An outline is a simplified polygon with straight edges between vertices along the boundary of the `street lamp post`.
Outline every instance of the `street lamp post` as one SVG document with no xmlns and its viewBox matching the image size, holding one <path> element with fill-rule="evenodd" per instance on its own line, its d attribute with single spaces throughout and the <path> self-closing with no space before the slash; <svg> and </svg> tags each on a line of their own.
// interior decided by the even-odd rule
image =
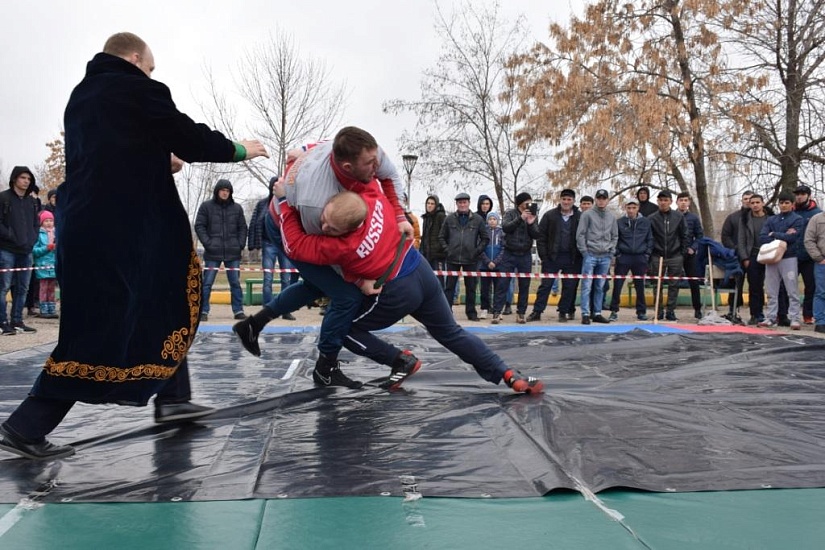
<svg viewBox="0 0 825 550">
<path fill-rule="evenodd" d="M 403 163 L 407 176 L 407 203 L 406 207 L 409 209 L 410 208 L 409 204 L 411 196 L 411 179 L 412 173 L 414 169 L 418 159 L 417 155 L 410 154 L 406 154 L 401 156 Z"/>
</svg>

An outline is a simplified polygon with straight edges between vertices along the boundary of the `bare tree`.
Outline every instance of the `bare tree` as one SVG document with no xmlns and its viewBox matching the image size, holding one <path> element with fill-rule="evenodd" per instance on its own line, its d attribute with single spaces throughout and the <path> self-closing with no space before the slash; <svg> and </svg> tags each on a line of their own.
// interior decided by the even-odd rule
<svg viewBox="0 0 825 550">
<path fill-rule="evenodd" d="M 745 127 L 753 131 L 742 152 L 754 168 L 751 179 L 756 186 L 770 190 L 769 200 L 773 200 L 780 191 L 793 189 L 802 176 L 811 184 L 820 178 L 825 164 L 825 93 L 822 86 L 825 75 L 825 0 L 753 0 L 747 3 L 749 9 L 741 10 L 742 0 L 727 0 L 719 3 L 719 33 L 727 33 L 731 47 L 736 49 L 737 70 L 759 75 L 769 83 L 762 89 L 744 89 L 736 97 L 739 104 L 760 104 L 762 109 L 745 113 L 731 108 L 731 116 Z"/>
<path fill-rule="evenodd" d="M 297 145 L 329 137 L 340 122 L 346 99 L 346 85 L 337 83 L 325 63 L 301 51 L 289 33 L 277 31 L 268 41 L 249 50 L 235 67 L 235 91 L 244 100 L 238 109 L 231 107 L 212 75 L 210 69 L 206 68 L 208 104 L 202 108 L 211 122 L 219 129 L 236 134 L 240 126 L 262 141 L 267 147 L 271 156 L 270 160 L 243 164 L 244 169 L 266 188 L 271 175 L 282 173 L 287 151 Z M 239 114 L 249 114 L 242 124 L 238 124 Z"/>
<path fill-rule="evenodd" d="M 505 196 L 512 200 L 524 183 L 528 164 L 536 158 L 537 143 L 531 142 L 522 147 L 517 146 L 514 137 L 517 126 L 512 117 L 516 104 L 508 84 L 511 70 L 506 67 L 506 61 L 522 49 L 527 35 L 523 17 L 510 24 L 500 15 L 498 2 L 487 8 L 467 1 L 447 16 L 435 2 L 436 19 L 435 28 L 442 41 L 442 52 L 435 66 L 425 70 L 421 84 L 421 97 L 415 100 L 395 99 L 384 103 L 385 112 L 395 114 L 410 112 L 417 116 L 416 129 L 401 138 L 401 148 L 419 153 L 419 181 L 432 181 L 458 178 L 462 187 L 481 182 L 492 183 L 501 209 L 505 206 Z"/>
</svg>

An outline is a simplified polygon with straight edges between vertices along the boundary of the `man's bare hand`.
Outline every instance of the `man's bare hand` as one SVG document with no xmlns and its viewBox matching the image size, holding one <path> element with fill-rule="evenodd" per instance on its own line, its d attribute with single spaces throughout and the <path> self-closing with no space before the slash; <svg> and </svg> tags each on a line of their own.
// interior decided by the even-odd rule
<svg viewBox="0 0 825 550">
<path fill-rule="evenodd" d="M 399 230 L 406 238 L 406 240 L 414 240 L 414 233 L 412 225 L 407 221 L 401 221 L 403 222 L 398 222 L 398 226 Z"/>
<path fill-rule="evenodd" d="M 378 288 L 374 288 L 376 280 L 364 280 L 360 285 L 360 289 L 363 294 L 368 296 L 372 295 L 376 295 L 381 293 L 383 287 Z"/>
<path fill-rule="evenodd" d="M 178 172 L 182 169 L 184 165 L 184 161 L 176 156 L 174 153 L 171 153 L 171 173 L 174 174 Z"/>
<path fill-rule="evenodd" d="M 286 162 L 287 164 L 295 160 L 302 154 L 305 152 L 304 149 L 299 147 L 300 148 L 295 148 L 287 151 L 286 156 Z"/>
<path fill-rule="evenodd" d="M 260 141 L 256 140 L 242 140 L 238 142 L 246 149 L 247 153 L 245 160 L 250 160 L 262 156 L 268 158 L 270 157 L 264 145 Z"/>
<path fill-rule="evenodd" d="M 280 179 L 279 181 L 275 182 L 272 186 L 273 191 L 273 195 L 278 198 L 283 198 L 286 194 L 286 187 L 284 183 L 284 179 Z"/>
</svg>

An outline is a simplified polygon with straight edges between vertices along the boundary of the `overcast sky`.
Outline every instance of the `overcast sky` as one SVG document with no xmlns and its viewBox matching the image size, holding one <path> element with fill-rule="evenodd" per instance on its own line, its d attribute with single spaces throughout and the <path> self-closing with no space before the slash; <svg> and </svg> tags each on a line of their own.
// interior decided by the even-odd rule
<svg viewBox="0 0 825 550">
<path fill-rule="evenodd" d="M 347 82 L 350 93 L 343 123 L 357 125 L 371 131 L 386 150 L 401 164 L 396 142 L 404 129 L 412 124 L 412 118 L 382 114 L 381 103 L 392 98 L 417 98 L 421 71 L 436 62 L 440 46 L 434 30 L 434 4 L 426 0 L 399 3 L 376 0 L 289 2 L 250 0 L 235 3 L 183 0 L 133 2 L 89 0 L 78 2 L 43 0 L 36 2 L 1 2 L 0 13 L 3 29 L 0 33 L 0 126 L 0 169 L 7 178 L 13 165 L 23 164 L 33 166 L 43 162 L 49 153 L 44 143 L 57 137 L 61 129 L 63 112 L 70 92 L 84 74 L 86 62 L 101 50 L 107 36 L 120 31 L 132 31 L 146 40 L 155 54 L 156 68 L 153 77 L 169 86 L 179 108 L 197 120 L 202 118 L 195 98 L 204 94 L 203 66 L 210 64 L 217 78 L 231 80 L 230 67 L 246 50 L 264 41 L 280 28 L 292 33 L 299 47 L 325 60 L 336 77 Z M 579 5 L 579 0 L 503 0 L 502 13 L 511 20 L 519 14 L 527 15 L 535 39 L 544 39 L 549 20 L 567 21 L 571 3 Z M 446 12 L 454 2 L 447 0 L 438 2 Z"/>
</svg>

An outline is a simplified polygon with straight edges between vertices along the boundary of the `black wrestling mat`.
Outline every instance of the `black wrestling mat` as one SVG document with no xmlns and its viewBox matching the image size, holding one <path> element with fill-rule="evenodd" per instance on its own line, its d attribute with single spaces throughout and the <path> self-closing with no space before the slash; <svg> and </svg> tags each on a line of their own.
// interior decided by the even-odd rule
<svg viewBox="0 0 825 550">
<path fill-rule="evenodd" d="M 189 357 L 196 401 L 221 407 L 218 413 L 198 423 L 160 426 L 152 424 L 151 409 L 78 404 L 51 437 L 55 442 L 77 444 L 78 454 L 62 461 L 37 463 L 0 453 L 0 502 L 16 502 L 26 497 L 48 502 L 216 500 L 259 498 L 402 494 L 399 475 L 414 475 L 424 496 L 483 497 L 541 496 L 557 488 L 597 492 L 614 486 L 656 491 L 691 491 L 825 486 L 825 375 L 822 340 L 789 334 L 689 333 L 654 334 L 637 329 L 621 334 L 598 332 L 513 332 L 481 335 L 509 364 L 546 381 L 546 393 L 541 397 L 520 396 L 485 382 L 418 328 L 383 335 L 422 357 L 425 366 L 395 394 L 371 386 L 360 390 L 314 388 L 309 375 L 314 362 L 316 332 L 262 334 L 263 359 L 247 355 L 229 332 L 201 333 Z M 0 356 L 0 418 L 5 418 L 27 392 L 49 349 L 39 348 Z M 344 353 L 344 371 L 365 381 L 385 375 L 385 368 Z"/>
</svg>

